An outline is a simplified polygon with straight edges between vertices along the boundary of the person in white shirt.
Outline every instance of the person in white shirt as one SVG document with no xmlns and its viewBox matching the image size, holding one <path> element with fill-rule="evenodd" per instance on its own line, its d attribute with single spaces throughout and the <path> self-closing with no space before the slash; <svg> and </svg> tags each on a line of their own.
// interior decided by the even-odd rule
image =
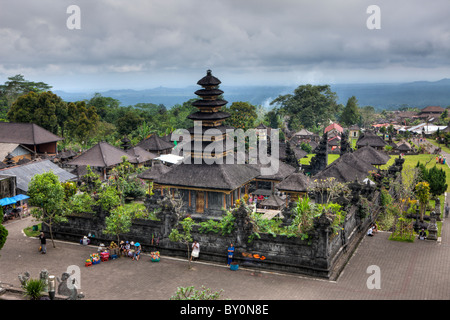
<svg viewBox="0 0 450 320">
<path fill-rule="evenodd" d="M 198 242 L 195 239 L 192 245 L 191 261 L 197 259 L 198 259 L 200 250 L 200 246 Z"/>
</svg>

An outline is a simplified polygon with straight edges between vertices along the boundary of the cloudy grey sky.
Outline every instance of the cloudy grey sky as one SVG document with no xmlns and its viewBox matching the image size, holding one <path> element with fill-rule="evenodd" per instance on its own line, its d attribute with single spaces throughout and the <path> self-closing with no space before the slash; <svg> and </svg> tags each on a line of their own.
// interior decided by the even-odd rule
<svg viewBox="0 0 450 320">
<path fill-rule="evenodd" d="M 56 89 L 71 91 L 90 89 L 101 90 L 120 88 L 139 89 L 161 86 L 182 87 L 195 84 L 209 68 L 226 85 L 259 84 L 282 85 L 297 85 L 308 83 L 390 82 L 424 80 L 434 81 L 450 77 L 450 0 L 341 0 L 97 0 L 3 0 L 0 4 L 0 84 L 8 77 L 19 73 L 29 80 L 46 82 Z M 371 4 L 380 7 L 381 29 L 369 30 L 366 23 L 371 15 L 365 11 Z M 69 15 L 66 10 L 71 4 L 80 7 L 80 29 L 71 30 L 67 26 Z"/>
</svg>

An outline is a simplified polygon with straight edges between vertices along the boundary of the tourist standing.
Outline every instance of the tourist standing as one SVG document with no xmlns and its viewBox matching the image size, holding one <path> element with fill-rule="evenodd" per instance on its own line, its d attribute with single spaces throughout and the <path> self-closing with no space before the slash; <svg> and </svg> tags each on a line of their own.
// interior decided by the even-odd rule
<svg viewBox="0 0 450 320">
<path fill-rule="evenodd" d="M 46 238 L 44 232 L 41 232 L 39 236 L 40 241 L 41 253 L 42 254 L 46 254 Z"/>
<path fill-rule="evenodd" d="M 227 266 L 231 266 L 230 265 L 233 260 L 235 249 L 235 248 L 231 242 L 230 245 L 228 248 L 228 253 Z"/>
<path fill-rule="evenodd" d="M 197 259 L 198 259 L 200 250 L 200 246 L 198 242 L 195 239 L 192 245 L 191 261 Z"/>
</svg>

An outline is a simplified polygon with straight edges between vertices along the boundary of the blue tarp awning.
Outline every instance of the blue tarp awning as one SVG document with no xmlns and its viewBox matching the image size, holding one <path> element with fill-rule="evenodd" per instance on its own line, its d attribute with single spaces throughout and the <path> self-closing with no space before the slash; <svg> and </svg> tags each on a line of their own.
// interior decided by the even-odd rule
<svg viewBox="0 0 450 320">
<path fill-rule="evenodd" d="M 19 201 L 30 198 L 29 196 L 23 194 L 19 194 L 13 197 L 11 197 L 17 201 Z"/>
<path fill-rule="evenodd" d="M 4 206 L 16 203 L 17 202 L 22 200 L 27 199 L 30 197 L 28 196 L 23 194 L 19 194 L 13 197 L 5 197 L 7 198 L 0 199 L 0 206 Z"/>
<path fill-rule="evenodd" d="M 0 205 L 3 206 L 4 206 L 16 203 L 18 201 L 16 200 L 11 197 L 10 198 L 6 198 L 0 199 Z"/>
</svg>

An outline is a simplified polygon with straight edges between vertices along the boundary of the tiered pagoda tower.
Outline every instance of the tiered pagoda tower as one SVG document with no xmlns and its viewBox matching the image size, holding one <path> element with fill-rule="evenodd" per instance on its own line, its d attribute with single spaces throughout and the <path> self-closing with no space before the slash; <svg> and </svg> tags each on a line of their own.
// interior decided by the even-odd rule
<svg viewBox="0 0 450 320">
<path fill-rule="evenodd" d="M 196 83 L 203 87 L 195 92 L 201 99 L 192 103 L 199 110 L 187 117 L 194 120 L 194 127 L 187 130 L 191 136 L 191 142 L 183 140 L 183 144 L 190 143 L 190 153 L 186 154 L 187 148 L 184 148 L 184 156 L 190 158 L 182 163 L 174 166 L 171 170 L 154 180 L 154 187 L 168 189 L 172 195 L 176 190 L 182 197 L 185 211 L 200 219 L 223 215 L 223 211 L 233 205 L 237 199 L 241 198 L 247 190 L 248 184 L 260 175 L 260 171 L 254 166 L 246 164 L 226 163 L 228 154 L 234 161 L 234 144 L 227 143 L 227 129 L 235 129 L 222 123 L 231 115 L 220 110 L 228 102 L 220 98 L 224 92 L 218 88 L 221 81 L 212 75 L 212 71 L 208 70 L 206 75 Z M 208 131 L 208 129 L 215 129 L 214 132 Z M 204 152 L 207 147 L 208 151 Z"/>
<path fill-rule="evenodd" d="M 235 128 L 222 124 L 231 115 L 220 110 L 227 104 L 226 100 L 220 99 L 224 92 L 218 88 L 221 83 L 219 79 L 213 76 L 211 70 L 207 70 L 207 75 L 196 83 L 204 88 L 196 91 L 195 94 L 203 99 L 192 102 L 192 105 L 200 110 L 186 117 L 194 121 L 194 126 L 188 130 L 191 135 L 191 156 L 194 161 L 199 159 L 212 158 L 216 160 L 223 158 L 227 155 L 233 154 L 235 148 L 226 145 L 226 130 Z M 208 145 L 210 150 L 223 150 L 221 154 L 214 152 L 204 154 L 205 149 Z M 216 129 L 214 134 L 208 129 Z M 220 135 L 216 134 L 220 131 Z"/>
</svg>

